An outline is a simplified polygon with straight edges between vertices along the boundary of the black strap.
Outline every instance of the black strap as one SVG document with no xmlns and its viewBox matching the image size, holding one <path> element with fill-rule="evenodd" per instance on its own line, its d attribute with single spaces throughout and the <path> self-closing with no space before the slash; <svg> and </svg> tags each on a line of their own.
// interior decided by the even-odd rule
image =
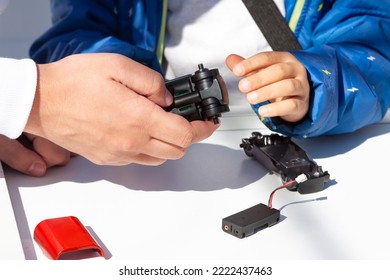
<svg viewBox="0 0 390 280">
<path fill-rule="evenodd" d="M 297 50 L 302 49 L 294 34 L 286 22 L 283 16 L 276 5 L 273 0 L 242 0 L 251 15 L 258 26 L 271 47 L 275 51 L 280 51 Z"/>
</svg>

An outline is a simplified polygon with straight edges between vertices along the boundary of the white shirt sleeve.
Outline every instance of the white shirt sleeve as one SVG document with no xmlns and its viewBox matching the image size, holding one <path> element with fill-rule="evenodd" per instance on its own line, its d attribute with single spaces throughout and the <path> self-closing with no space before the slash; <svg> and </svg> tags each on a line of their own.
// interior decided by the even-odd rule
<svg viewBox="0 0 390 280">
<path fill-rule="evenodd" d="M 37 68 L 35 62 L 30 59 L 22 59 L 0 58 L 0 133 L 10 138 L 15 139 L 21 135 L 26 125 L 32 106 L 34 100 L 37 83 Z"/>
</svg>

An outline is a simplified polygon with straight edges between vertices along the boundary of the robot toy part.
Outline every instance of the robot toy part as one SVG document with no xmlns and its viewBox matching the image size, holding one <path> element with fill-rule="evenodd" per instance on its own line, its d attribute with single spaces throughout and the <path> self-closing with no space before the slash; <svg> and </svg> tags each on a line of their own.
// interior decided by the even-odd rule
<svg viewBox="0 0 390 280">
<path fill-rule="evenodd" d="M 297 191 L 302 194 L 314 193 L 321 191 L 325 188 L 325 184 L 329 179 L 329 172 L 325 171 L 312 160 L 308 156 L 305 151 L 296 144 L 288 137 L 282 136 L 277 134 L 263 135 L 258 132 L 252 132 L 252 136 L 249 138 L 243 138 L 240 147 L 244 149 L 245 154 L 250 157 L 254 157 L 258 161 L 270 171 L 280 174 L 283 183 L 285 183 L 296 179 L 299 175 L 303 174 L 307 177 L 306 181 L 294 185 L 288 189 L 292 191 Z"/>
<path fill-rule="evenodd" d="M 172 105 L 168 108 L 166 110 L 185 117 L 188 121 L 201 120 L 213 120 L 215 124 L 219 123 L 219 118 L 221 114 L 230 111 L 228 104 L 229 103 L 228 94 L 224 80 L 220 75 L 218 69 L 208 69 L 203 67 L 203 64 L 198 64 L 198 70 L 192 75 L 186 75 L 166 82 L 166 86 L 173 96 L 174 100 Z"/>
</svg>

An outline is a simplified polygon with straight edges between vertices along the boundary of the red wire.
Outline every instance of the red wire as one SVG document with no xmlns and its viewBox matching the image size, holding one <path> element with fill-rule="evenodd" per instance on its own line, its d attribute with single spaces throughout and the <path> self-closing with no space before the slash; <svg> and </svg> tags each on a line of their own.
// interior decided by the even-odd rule
<svg viewBox="0 0 390 280">
<path fill-rule="evenodd" d="M 272 208 L 272 202 L 275 192 L 283 188 L 285 188 L 289 186 L 294 183 L 296 183 L 296 180 L 293 180 L 289 181 L 282 185 L 278 187 L 273 191 L 272 192 L 270 195 L 268 203 L 269 208 Z"/>
</svg>

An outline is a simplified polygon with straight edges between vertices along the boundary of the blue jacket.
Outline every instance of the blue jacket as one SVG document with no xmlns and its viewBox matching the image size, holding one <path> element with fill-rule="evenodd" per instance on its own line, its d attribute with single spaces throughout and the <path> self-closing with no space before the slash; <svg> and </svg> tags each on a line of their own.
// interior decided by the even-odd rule
<svg viewBox="0 0 390 280">
<path fill-rule="evenodd" d="M 390 0 L 371 1 L 367 0 L 285 0 L 286 19 L 304 50 L 290 52 L 306 67 L 311 87 L 310 111 L 304 119 L 297 123 L 286 123 L 277 118 L 266 118 L 263 122 L 274 131 L 294 137 L 312 137 L 320 135 L 352 132 L 364 126 L 381 121 L 388 109 L 390 100 Z M 163 1 L 153 0 L 51 0 L 53 26 L 33 43 L 30 51 L 31 57 L 39 63 L 51 62 L 73 53 L 100 52 L 111 52 L 120 53 L 160 71 L 159 59 L 156 53 L 159 46 L 160 30 L 163 19 Z"/>
</svg>

